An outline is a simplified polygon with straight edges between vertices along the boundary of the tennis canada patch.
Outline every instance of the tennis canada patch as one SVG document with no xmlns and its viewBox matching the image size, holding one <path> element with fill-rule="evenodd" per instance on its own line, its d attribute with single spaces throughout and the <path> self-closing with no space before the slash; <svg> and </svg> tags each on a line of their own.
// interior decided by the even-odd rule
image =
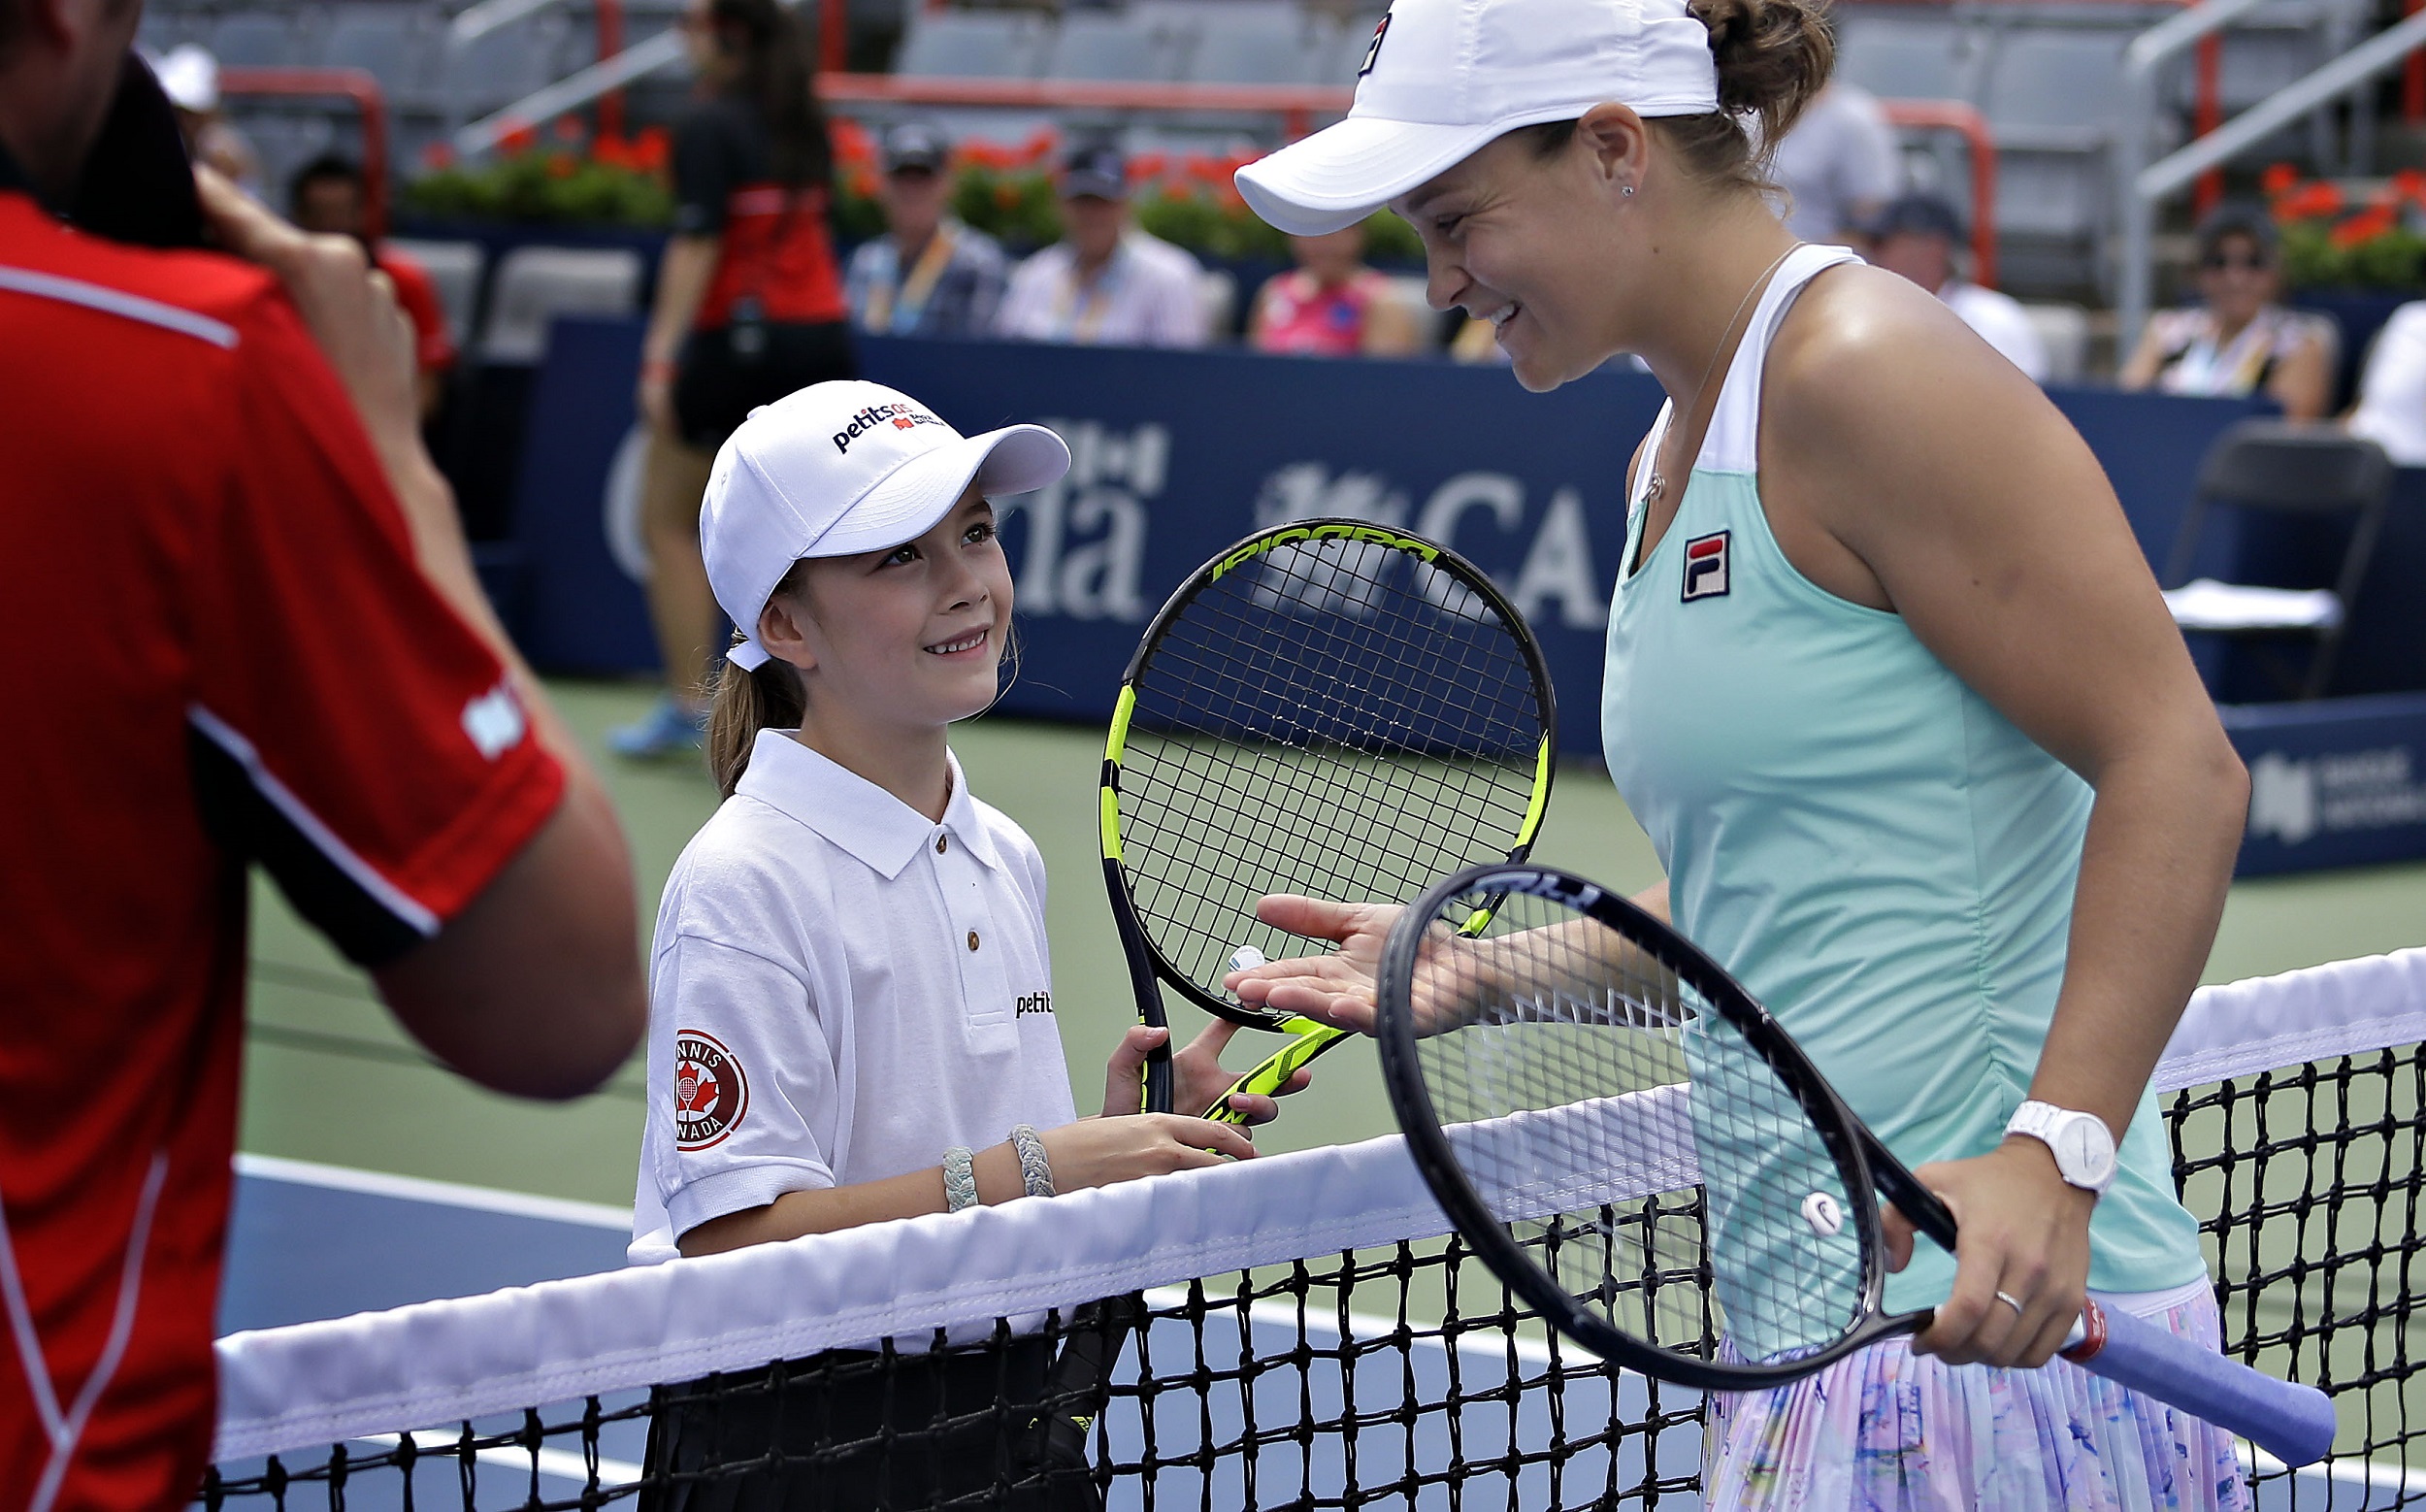
<svg viewBox="0 0 2426 1512">
<path fill-rule="evenodd" d="M 748 1099 L 747 1081 L 738 1059 L 715 1038 L 700 1031 L 679 1031 L 674 1045 L 675 1134 L 678 1150 L 689 1152 L 712 1147 L 728 1135 L 744 1115 Z"/>
<path fill-rule="evenodd" d="M 1689 540 L 1686 543 L 1681 598 L 1684 602 L 1727 595 L 1730 583 L 1730 532 L 1721 532 Z"/>
</svg>

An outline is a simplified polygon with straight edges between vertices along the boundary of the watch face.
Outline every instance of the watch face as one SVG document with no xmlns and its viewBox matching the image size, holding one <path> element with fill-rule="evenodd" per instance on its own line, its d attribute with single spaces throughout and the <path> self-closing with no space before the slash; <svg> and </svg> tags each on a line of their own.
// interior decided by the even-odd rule
<svg viewBox="0 0 2426 1512">
<path fill-rule="evenodd" d="M 2101 1131 L 2093 1127 L 2093 1116 L 2077 1116 L 2066 1121 L 2056 1134 L 2054 1144 L 2067 1176 L 2093 1183 L 2103 1180 L 2112 1169 L 2115 1157 L 2110 1140 L 2100 1137 Z"/>
</svg>

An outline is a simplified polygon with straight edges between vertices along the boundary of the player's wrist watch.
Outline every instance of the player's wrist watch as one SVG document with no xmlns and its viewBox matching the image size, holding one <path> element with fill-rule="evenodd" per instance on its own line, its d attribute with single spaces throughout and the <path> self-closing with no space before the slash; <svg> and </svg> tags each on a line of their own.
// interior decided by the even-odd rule
<svg viewBox="0 0 2426 1512">
<path fill-rule="evenodd" d="M 2016 1111 L 2006 1129 L 2007 1135 L 2034 1138 L 2049 1147 L 2062 1180 L 2072 1187 L 2102 1195 L 2117 1170 L 2116 1146 L 2111 1131 L 2100 1116 L 2037 1101 L 2024 1101 Z"/>
</svg>

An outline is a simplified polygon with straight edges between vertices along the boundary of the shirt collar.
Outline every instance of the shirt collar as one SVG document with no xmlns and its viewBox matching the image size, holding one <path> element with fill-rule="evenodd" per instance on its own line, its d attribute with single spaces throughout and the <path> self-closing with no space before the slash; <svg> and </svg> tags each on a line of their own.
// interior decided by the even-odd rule
<svg viewBox="0 0 2426 1512">
<path fill-rule="evenodd" d="M 946 752 L 952 793 L 939 825 L 885 790 L 799 741 L 790 731 L 764 729 L 753 742 L 750 761 L 735 790 L 774 807 L 813 831 L 890 880 L 896 878 L 940 828 L 948 833 L 972 856 L 990 869 L 1000 870 L 1000 858 L 978 813 L 957 756 Z"/>
</svg>

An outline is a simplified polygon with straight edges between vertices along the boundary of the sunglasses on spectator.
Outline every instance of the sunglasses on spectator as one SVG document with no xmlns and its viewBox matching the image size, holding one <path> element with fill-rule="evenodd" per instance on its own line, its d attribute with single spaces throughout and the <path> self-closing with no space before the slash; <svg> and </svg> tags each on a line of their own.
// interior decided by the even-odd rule
<svg viewBox="0 0 2426 1512">
<path fill-rule="evenodd" d="M 2265 272 L 2272 268 L 2272 259 L 2261 254 L 2239 256 L 2218 252 L 2209 254 L 2201 259 L 2200 267 L 2207 272 L 2244 271 L 2250 272 Z"/>
</svg>

